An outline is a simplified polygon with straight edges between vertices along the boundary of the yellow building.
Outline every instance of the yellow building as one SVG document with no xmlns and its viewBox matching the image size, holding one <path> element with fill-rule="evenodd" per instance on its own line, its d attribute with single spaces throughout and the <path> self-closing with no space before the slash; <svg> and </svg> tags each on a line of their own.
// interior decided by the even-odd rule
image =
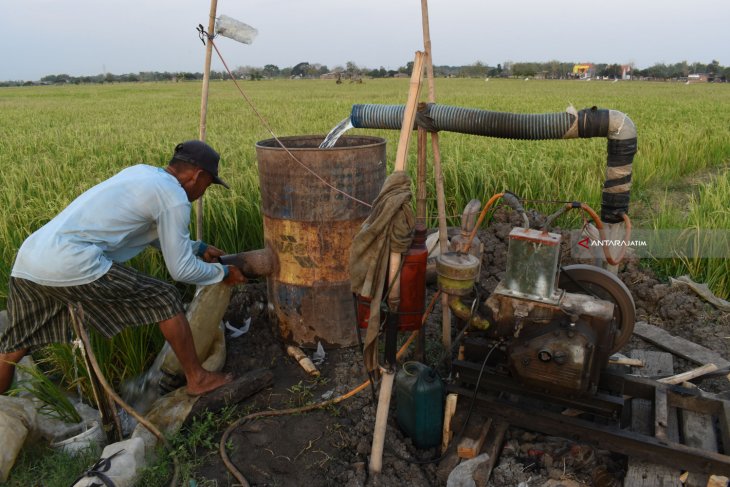
<svg viewBox="0 0 730 487">
<path fill-rule="evenodd" d="M 590 63 L 586 63 L 584 64 L 578 64 L 574 65 L 572 72 L 574 76 L 582 78 L 587 77 L 592 77 L 594 74 L 594 65 Z"/>
</svg>

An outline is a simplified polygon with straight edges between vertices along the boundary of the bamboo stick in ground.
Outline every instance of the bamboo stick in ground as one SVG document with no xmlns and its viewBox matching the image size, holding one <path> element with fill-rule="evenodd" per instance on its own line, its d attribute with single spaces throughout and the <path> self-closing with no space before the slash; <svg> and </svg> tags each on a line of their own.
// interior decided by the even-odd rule
<svg viewBox="0 0 730 487">
<path fill-rule="evenodd" d="M 388 413 L 395 374 L 393 371 L 384 373 L 381 382 L 376 415 L 376 419 L 373 436 L 373 443 L 371 449 L 371 456 L 369 468 L 371 473 L 378 474 L 382 471 L 382 460 L 384 443 L 387 426 Z"/>
<path fill-rule="evenodd" d="M 417 134 L 418 149 L 417 156 L 417 181 L 416 204 L 416 220 L 417 224 L 426 225 L 427 201 L 426 203 L 427 195 L 426 185 L 427 181 L 427 131 L 421 127 L 418 127 Z"/>
<path fill-rule="evenodd" d="M 382 471 L 382 459 L 389 407 L 395 375 L 395 363 L 390 363 L 384 372 L 380 388 L 369 468 L 371 473 L 378 474 Z M 408 100 L 406 105 L 394 169 L 397 171 L 406 169 L 408 146 L 413 128 L 423 72 L 423 53 L 419 51 L 416 54 L 410 84 Z M 390 259 L 388 281 L 392 285 L 389 291 L 388 302 L 391 310 L 397 311 L 400 298 L 399 279 L 395 278 L 401 263 L 401 253 L 390 253 Z"/>
<path fill-rule="evenodd" d="M 443 454 L 447 449 L 453 435 L 451 428 L 452 419 L 455 413 L 458 399 L 458 394 L 452 393 L 447 395 L 444 410 L 444 418 L 442 434 L 441 453 Z"/>
<path fill-rule="evenodd" d="M 411 77 L 409 93 L 400 134 L 395 163 L 394 170 L 398 171 L 406 169 L 407 156 L 409 143 L 413 129 L 417 105 L 420 94 L 420 88 L 422 77 L 424 57 L 423 52 L 417 51 L 416 54 Z"/>
<path fill-rule="evenodd" d="M 296 360 L 299 364 L 309 375 L 317 377 L 320 375 L 320 372 L 308 356 L 298 347 L 291 345 L 287 346 L 287 351 L 288 355 Z"/>
<path fill-rule="evenodd" d="M 423 70 L 423 53 L 419 51 L 416 54 L 411 79 L 408 99 L 405 110 L 400 136 L 394 168 L 395 171 L 402 171 L 406 169 L 408 147 L 414 123 Z M 399 279 L 394 279 L 397 273 L 401 262 L 401 254 L 397 253 L 391 253 L 390 258 L 388 281 L 391 286 L 388 297 L 388 302 L 391 308 L 397 311 L 400 295 Z"/>
<path fill-rule="evenodd" d="M 447 253 L 447 230 L 444 189 L 438 133 L 431 133 L 432 150 L 434 159 L 434 172 L 436 185 L 439 226 L 439 236 L 440 250 L 442 254 Z M 433 59 L 432 55 L 427 0 L 421 0 L 422 24 L 426 62 L 426 66 L 428 90 L 428 103 L 435 103 L 435 88 L 433 70 Z M 442 344 L 446 350 L 451 350 L 451 312 L 448 306 L 448 295 L 444 293 L 441 298 L 442 310 Z M 451 364 L 451 357 L 447 357 L 448 364 Z"/>
<path fill-rule="evenodd" d="M 205 142 L 207 130 L 207 110 L 209 86 L 211 60 L 212 58 L 212 44 L 207 41 L 204 71 L 204 75 L 202 87 L 200 124 L 199 133 L 199 139 Z M 203 212 L 203 196 L 198 198 L 196 205 L 196 240 L 202 240 Z M 212 36 L 214 34 L 216 13 L 217 9 L 217 0 L 211 0 L 209 15 L 208 33 Z"/>
</svg>

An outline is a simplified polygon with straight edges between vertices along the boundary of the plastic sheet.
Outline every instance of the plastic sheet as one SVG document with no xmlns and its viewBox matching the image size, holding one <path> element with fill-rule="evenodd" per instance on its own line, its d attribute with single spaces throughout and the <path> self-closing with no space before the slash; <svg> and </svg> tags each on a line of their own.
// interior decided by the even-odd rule
<svg viewBox="0 0 730 487">
<path fill-rule="evenodd" d="M 257 29 L 237 20 L 221 14 L 216 20 L 216 33 L 228 38 L 232 39 L 245 44 L 251 44 L 257 35 L 258 33 Z"/>
</svg>

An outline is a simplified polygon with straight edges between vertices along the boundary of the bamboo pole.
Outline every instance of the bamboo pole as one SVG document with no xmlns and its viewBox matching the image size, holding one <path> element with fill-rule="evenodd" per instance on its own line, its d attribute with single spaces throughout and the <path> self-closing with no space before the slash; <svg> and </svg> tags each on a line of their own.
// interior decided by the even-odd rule
<svg viewBox="0 0 730 487">
<path fill-rule="evenodd" d="M 424 59 L 424 53 L 420 51 L 416 51 L 412 74 L 410 80 L 409 93 L 405 109 L 403 121 L 401 128 L 400 136 L 395 163 L 395 171 L 406 170 L 408 146 L 412 134 L 418 100 L 420 95 L 421 83 L 423 75 Z"/>
<path fill-rule="evenodd" d="M 437 195 L 437 205 L 439 225 L 439 246 L 442 254 L 447 253 L 447 230 L 443 176 L 438 133 L 432 131 L 431 135 L 432 149 L 434 160 L 434 171 Z M 428 12 L 428 5 L 427 0 L 421 0 L 422 14 L 422 20 L 428 89 L 428 103 L 435 103 L 435 89 Z M 444 292 L 441 297 L 442 311 L 442 345 L 447 350 L 451 350 L 451 313 L 448 303 L 449 296 Z M 450 364 L 450 356 L 446 359 Z"/>
<path fill-rule="evenodd" d="M 431 104 L 435 102 L 435 93 L 434 78 L 431 47 L 430 32 L 427 0 L 421 0 L 422 14 L 422 25 L 424 41 L 424 48 L 426 60 L 426 70 L 428 86 L 428 100 Z"/>
<path fill-rule="evenodd" d="M 417 130 L 417 175 L 416 224 L 426 228 L 427 220 L 427 193 L 426 189 L 427 179 L 427 131 L 419 126 Z M 415 353 L 414 353 L 416 360 L 424 363 L 425 359 L 426 331 L 419 333 L 416 343 Z M 423 105 L 419 102 L 419 109 Z"/>
<path fill-rule="evenodd" d="M 382 470 L 382 460 L 389 408 L 395 376 L 394 364 L 386 364 L 390 366 L 384 372 L 380 387 L 369 467 L 370 473 L 379 474 Z M 408 146 L 413 129 L 417 104 L 420 93 L 420 87 L 423 74 L 423 53 L 417 50 L 410 82 L 408 101 L 406 105 L 395 164 L 395 171 L 406 170 Z M 390 254 L 390 259 L 388 279 L 391 286 L 388 301 L 391 310 L 397 311 L 400 298 L 399 279 L 395 279 L 400 267 L 401 254 L 395 252 Z"/>
<path fill-rule="evenodd" d="M 416 220 L 417 224 L 426 225 L 426 221 L 427 205 L 426 201 L 427 195 L 426 189 L 427 175 L 427 131 L 421 127 L 418 127 L 417 134 L 417 145 L 418 149 L 417 156 L 417 181 Z"/>
<path fill-rule="evenodd" d="M 212 42 L 206 42 L 206 51 L 203 82 L 202 87 L 201 103 L 199 139 L 205 143 L 206 139 L 207 109 L 211 62 L 212 56 Z M 198 198 L 196 205 L 196 240 L 202 240 L 203 212 L 203 195 Z M 209 16 L 208 30 L 207 31 L 210 35 L 214 34 L 217 5 L 217 0 L 211 0 Z"/>
<path fill-rule="evenodd" d="M 417 50 L 410 82 L 409 94 L 404 114 L 394 168 L 395 171 L 402 171 L 406 170 L 408 148 L 413 128 L 423 72 L 423 67 L 424 57 L 422 52 Z M 396 310 L 400 299 L 400 291 L 399 280 L 394 278 L 400 267 L 401 259 L 401 254 L 397 253 L 391 253 L 390 257 L 389 272 L 389 281 L 391 288 L 389 292 L 388 301 L 390 308 Z"/>
</svg>

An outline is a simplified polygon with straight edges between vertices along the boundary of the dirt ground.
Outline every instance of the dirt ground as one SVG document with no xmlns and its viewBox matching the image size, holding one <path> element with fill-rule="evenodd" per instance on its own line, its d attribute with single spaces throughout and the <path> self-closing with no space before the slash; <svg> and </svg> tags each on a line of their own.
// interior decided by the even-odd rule
<svg viewBox="0 0 730 487">
<path fill-rule="evenodd" d="M 378 478 L 370 478 L 367 473 L 376 402 L 370 388 L 334 407 L 306 414 L 266 418 L 242 425 L 231 436 L 230 458 L 253 486 L 443 486 L 450 469 L 433 463 L 417 464 L 412 460 L 429 460 L 437 456 L 436 450 L 418 450 L 398 429 L 392 407 L 386 441 L 383 472 Z M 365 380 L 361 355 L 357 348 L 330 351 L 320 369 L 323 376 L 313 381 L 285 353 L 267 318 L 265 282 L 244 285 L 234 296 L 225 319 L 235 326 L 252 319 L 250 331 L 241 337 L 229 340 L 226 370 L 239 374 L 264 365 L 275 373 L 274 386 L 240 405 L 251 410 L 286 408 L 324 400 L 345 393 Z M 626 458 L 566 440 L 511 428 L 506 435 L 505 445 L 490 482 L 493 486 L 618 485 L 626 470 Z M 685 288 L 672 288 L 634 260 L 621 267 L 619 276 L 632 292 L 637 307 L 637 318 L 707 347 L 730 359 L 730 315 L 720 313 Z M 485 247 L 480 283 L 485 296 L 492 291 L 502 277 L 506 263 L 506 237 L 516 221 L 508 214 L 498 214 L 493 222 L 478 235 Z M 213 480 L 218 486 L 234 485 L 235 481 L 217 456 L 198 471 L 198 477 Z M 427 357 L 438 357 L 441 311 L 437 304 L 427 325 Z M 701 386 L 716 393 L 728 394 L 727 381 L 715 381 Z M 634 337 L 622 352 L 638 348 L 651 349 L 649 345 Z M 675 373 L 692 365 L 675 359 Z"/>
</svg>

